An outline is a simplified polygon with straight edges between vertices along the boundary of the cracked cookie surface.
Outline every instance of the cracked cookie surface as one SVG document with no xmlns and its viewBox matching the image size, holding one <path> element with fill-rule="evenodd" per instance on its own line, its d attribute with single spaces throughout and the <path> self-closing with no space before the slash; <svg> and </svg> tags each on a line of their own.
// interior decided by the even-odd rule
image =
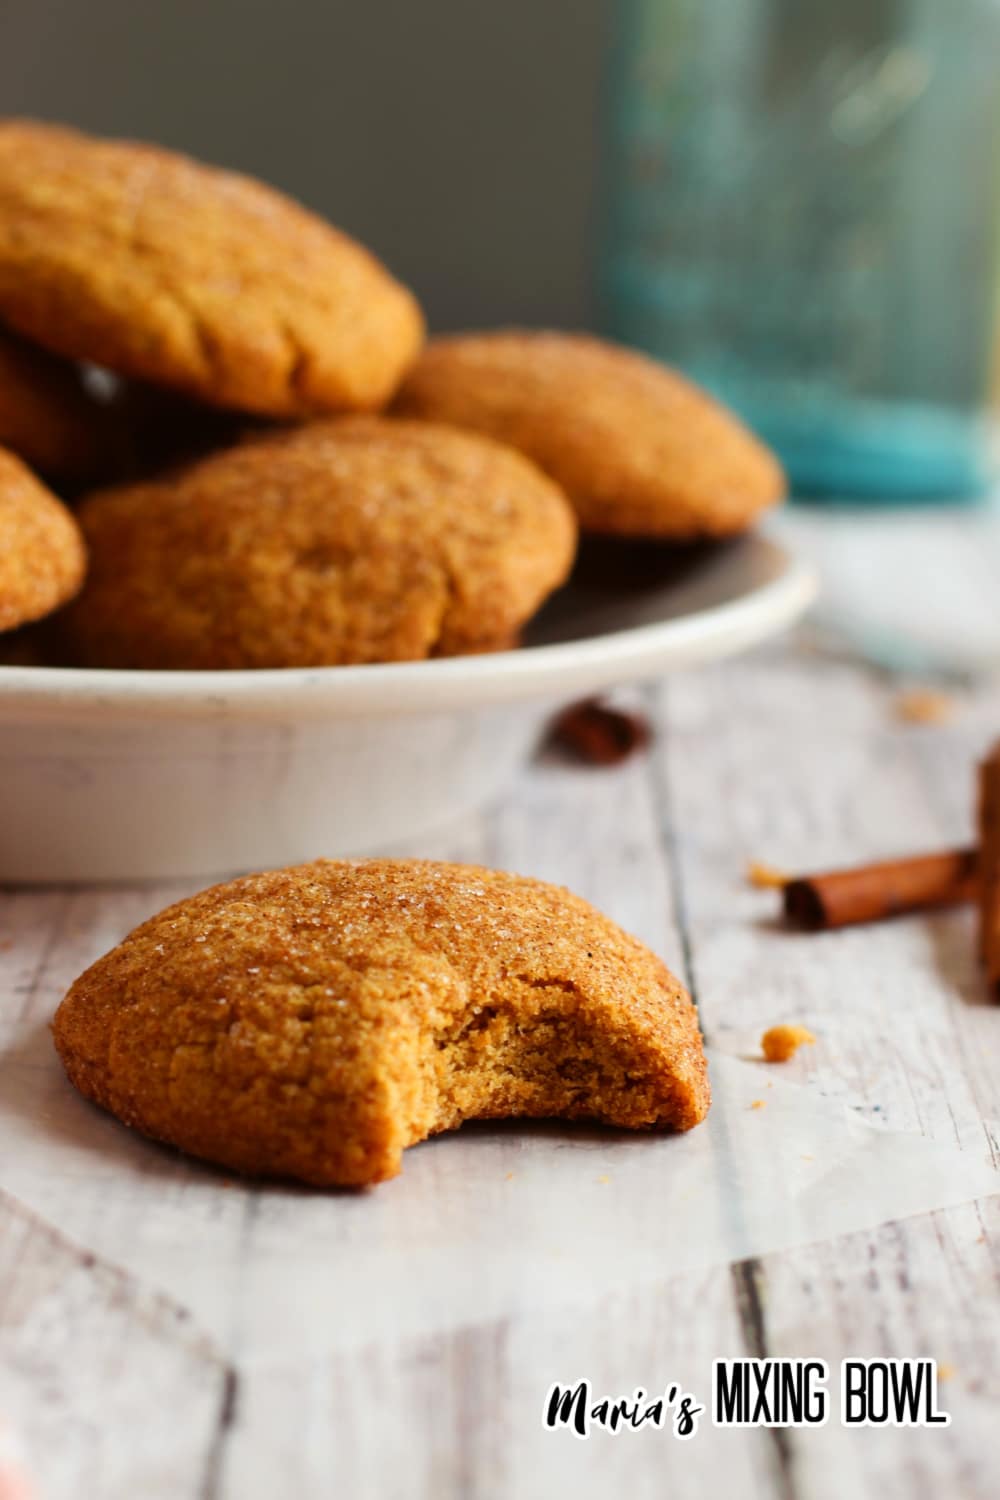
<svg viewBox="0 0 1000 1500">
<path fill-rule="evenodd" d="M 388 400 L 423 339 L 423 320 L 415 300 L 368 251 L 312 213 L 261 183 L 153 146 L 100 140 L 60 127 L 13 119 L 0 124 L 0 317 L 27 336 L 60 354 L 100 364 L 122 374 L 165 384 L 212 403 L 278 417 L 335 411 L 376 409 Z"/>
<path fill-rule="evenodd" d="M 401 661 L 502 648 L 569 572 L 577 539 L 573 513 L 562 492 L 522 456 L 485 438 L 429 424 L 350 416 L 253 439 L 155 481 L 104 491 L 85 500 L 78 513 L 92 558 L 86 588 L 64 617 L 67 646 L 78 661 L 91 666 L 181 669 L 261 668 Z"/>
<path fill-rule="evenodd" d="M 684 989 L 654 954 L 577 896 L 549 884 L 481 868 L 405 860 L 324 861 L 234 880 L 182 901 L 143 924 L 75 982 L 56 1014 L 53 1037 L 70 1079 L 83 1094 L 140 1131 L 203 1158 L 246 1172 L 290 1176 L 321 1185 L 361 1186 L 396 1175 L 404 1148 L 466 1119 L 516 1116 L 590 1119 L 628 1128 L 691 1128 L 708 1112 L 709 1088 L 696 1013 Z"/>
<path fill-rule="evenodd" d="M 15 455 L 0 447 L 0 631 L 8 631 L 49 614 L 79 590 L 86 564 L 84 542 L 72 514 Z"/>
<path fill-rule="evenodd" d="M 761 511 L 784 497 L 785 481 L 778 461 L 733 414 L 680 374 L 637 352 L 584 335 L 514 330 L 437 338 L 429 344 L 397 394 L 396 411 L 480 431 L 523 451 L 565 488 L 576 509 L 582 530 L 606 534 L 683 540 L 736 534 L 746 529 Z"/>
</svg>

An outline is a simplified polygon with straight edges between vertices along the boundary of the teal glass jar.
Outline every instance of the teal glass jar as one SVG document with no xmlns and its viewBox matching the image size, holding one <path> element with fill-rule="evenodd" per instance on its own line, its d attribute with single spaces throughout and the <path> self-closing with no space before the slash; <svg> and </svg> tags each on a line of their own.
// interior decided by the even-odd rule
<svg viewBox="0 0 1000 1500">
<path fill-rule="evenodd" d="M 960 498 L 981 491 L 994 475 L 995 437 L 990 405 L 995 366 L 1000 258 L 1000 0 L 618 0 L 606 155 L 605 220 L 600 272 L 604 323 L 607 332 L 686 370 L 732 405 L 780 452 L 796 492 L 833 497 L 903 500 Z"/>
</svg>

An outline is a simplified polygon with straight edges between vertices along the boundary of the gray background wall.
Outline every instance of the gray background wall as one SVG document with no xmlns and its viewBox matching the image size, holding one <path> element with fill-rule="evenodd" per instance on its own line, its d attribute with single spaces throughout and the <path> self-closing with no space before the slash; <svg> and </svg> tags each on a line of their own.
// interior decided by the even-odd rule
<svg viewBox="0 0 1000 1500">
<path fill-rule="evenodd" d="M 264 177 L 315 207 L 371 245 L 420 295 L 434 325 L 443 328 L 512 322 L 584 325 L 592 319 L 591 256 L 601 77 L 612 0 L 256 0 L 0 0 L 0 110 L 63 120 L 98 132 L 152 139 Z"/>
</svg>

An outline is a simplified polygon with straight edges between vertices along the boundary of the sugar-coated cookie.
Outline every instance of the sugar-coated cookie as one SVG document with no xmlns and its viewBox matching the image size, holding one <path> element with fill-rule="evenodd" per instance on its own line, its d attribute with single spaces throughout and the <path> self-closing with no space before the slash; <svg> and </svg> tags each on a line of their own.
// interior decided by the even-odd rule
<svg viewBox="0 0 1000 1500">
<path fill-rule="evenodd" d="M 388 400 L 423 339 L 423 320 L 414 298 L 363 247 L 287 197 L 247 177 L 203 165 L 181 155 L 149 145 L 101 140 L 61 127 L 14 119 L 0 124 L 0 318 L 50 350 L 140 379 L 163 383 L 212 403 L 277 416 L 379 408 Z"/>
<path fill-rule="evenodd" d="M 431 341 L 397 395 L 396 410 L 406 415 L 447 422 L 485 433 L 522 450 L 566 489 L 585 531 L 680 540 L 733 535 L 747 529 L 759 512 L 782 498 L 786 484 L 778 461 L 733 414 L 680 374 L 637 352 L 584 335 L 516 330 L 442 337 Z"/>
<path fill-rule="evenodd" d="M 68 647 L 76 660 L 91 666 L 181 669 L 259 668 L 384 662 L 501 649 L 571 569 L 577 524 L 563 493 L 522 455 L 472 433 L 375 417 L 350 417 L 320 422 L 256 438 L 150 482 L 105 491 L 86 500 L 78 513 L 92 559 L 86 587 L 65 618 Z"/>
<path fill-rule="evenodd" d="M 86 565 L 85 550 L 80 531 L 71 513 L 36 477 L 17 456 L 0 447 L 0 631 L 7 631 L 45 616 L 72 597 L 82 582 Z"/>
<path fill-rule="evenodd" d="M 584 901 L 553 885 L 475 867 L 402 860 L 320 862 L 239 879 L 207 890 L 149 919 L 76 981 L 55 1015 L 54 1039 L 70 1079 L 83 1094 L 151 1137 L 239 1171 L 290 1176 L 321 1185 L 365 1186 L 397 1174 L 404 1148 L 471 1118 L 519 1116 L 585 1118 L 634 1129 L 662 1126 L 685 1130 L 701 1121 L 710 1105 L 706 1068 L 695 1011 L 683 988 L 655 955 Z"/>
</svg>

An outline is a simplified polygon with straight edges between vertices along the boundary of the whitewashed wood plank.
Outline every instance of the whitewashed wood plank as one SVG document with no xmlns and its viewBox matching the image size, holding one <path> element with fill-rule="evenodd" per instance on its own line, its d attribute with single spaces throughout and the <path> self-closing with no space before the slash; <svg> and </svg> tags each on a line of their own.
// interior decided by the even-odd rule
<svg viewBox="0 0 1000 1500">
<path fill-rule="evenodd" d="M 684 960 L 669 869 L 645 756 L 636 756 L 615 767 L 578 766 L 551 749 L 540 756 L 488 821 L 487 846 L 491 863 L 571 888 L 659 952 L 679 973 Z M 631 709 L 646 710 L 646 696 L 636 693 L 620 697 Z"/>
<path fill-rule="evenodd" d="M 750 860 L 763 860 L 793 872 L 963 841 L 969 834 L 968 819 L 953 825 L 929 795 L 926 752 L 915 753 L 915 736 L 891 714 L 887 688 L 869 675 L 840 665 L 823 667 L 823 712 L 817 712 L 812 665 L 794 656 L 771 654 L 675 681 L 663 693 L 664 734 L 656 770 L 683 822 L 679 846 L 700 1004 L 710 1037 L 731 1052 L 753 1056 L 762 1029 L 778 1021 L 800 1021 L 815 1031 L 820 1041 L 788 1064 L 788 1076 L 806 1078 L 897 1128 L 919 1130 L 981 1149 L 1000 1113 L 1000 1034 L 992 1007 L 970 1003 L 972 941 L 967 913 L 918 918 L 828 934 L 791 934 L 776 924 L 777 897 L 748 888 L 745 871 Z M 933 774 L 970 786 L 981 731 L 975 723 L 967 736 L 951 732 Z M 954 954 L 961 956 L 957 985 L 951 971 Z"/>
<path fill-rule="evenodd" d="M 224 1500 L 266 1500 L 284 1481 L 290 1493 L 319 1500 L 336 1483 L 338 1493 L 392 1500 L 424 1495 L 440 1500 L 546 1500 L 554 1494 L 628 1495 L 637 1500 L 655 1500 L 666 1491 L 682 1500 L 730 1490 L 737 1476 L 746 1500 L 777 1494 L 780 1470 L 770 1435 L 758 1432 L 714 1433 L 703 1417 L 700 1435 L 685 1444 L 655 1429 L 615 1437 L 597 1431 L 584 1443 L 567 1431 L 544 1431 L 541 1414 L 551 1382 L 589 1377 L 596 1395 L 633 1397 L 636 1386 L 661 1387 L 674 1380 L 706 1401 L 713 1354 L 744 1351 L 729 1271 L 720 1270 L 655 1286 L 639 1297 L 625 1289 L 577 1308 L 545 1309 L 529 1320 L 472 1326 L 443 1337 L 370 1348 L 349 1360 L 244 1372 L 238 1416 L 227 1447 L 222 1490 Z M 253 1437 L 266 1427 L 267 1441 Z"/>
<path fill-rule="evenodd" d="M 0 1411 L 20 1440 L 29 1476 L 43 1500 L 139 1500 L 170 1500 L 199 1495 L 211 1466 L 231 1378 L 226 1366 L 188 1324 L 182 1309 L 133 1285 L 122 1273 L 75 1247 L 10 1198 L 0 1192 Z"/>
<path fill-rule="evenodd" d="M 862 638 L 901 635 L 923 644 L 931 654 L 1000 666 L 1000 617 L 995 606 L 1000 588 L 1000 495 L 989 505 L 928 510 L 824 507 L 792 507 L 771 522 L 777 532 L 817 566 L 822 586 L 818 613 Z"/>
<path fill-rule="evenodd" d="M 693 973 L 708 1035 L 727 1050 L 753 1056 L 761 1030 L 779 1020 L 802 1021 L 818 1034 L 818 1046 L 802 1052 L 788 1070 L 894 1126 L 958 1139 L 970 1150 L 994 1147 L 1000 1053 L 996 1013 L 977 990 L 970 919 L 963 912 L 823 936 L 785 934 L 774 924 L 775 897 L 748 890 L 744 871 L 751 858 L 801 870 L 966 839 L 970 822 L 954 796 L 935 797 L 934 781 L 971 786 L 971 768 L 993 700 L 987 688 L 964 705 L 963 725 L 937 737 L 901 726 L 892 711 L 893 685 L 859 669 L 822 665 L 820 694 L 813 662 L 781 650 L 669 684 L 660 701 L 666 727 L 656 769 L 663 795 L 679 814 L 678 855 Z M 996 1199 L 986 1204 L 764 1259 L 741 1268 L 762 1313 L 762 1341 L 765 1351 L 825 1357 L 834 1367 L 844 1355 L 933 1355 L 944 1360 L 956 1344 L 970 1391 L 989 1386 L 998 1321 Z M 838 1427 L 783 1437 L 789 1492 L 800 1496 L 995 1494 L 988 1453 L 988 1402 L 971 1416 L 935 1445 L 936 1433 L 877 1435 L 877 1443 Z M 946 1252 L 940 1224 L 962 1224 L 961 1255 Z"/>
<path fill-rule="evenodd" d="M 974 1003 L 963 916 L 821 939 L 789 938 L 760 924 L 772 902 L 742 885 L 746 857 L 815 864 L 821 847 L 832 861 L 950 839 L 967 825 L 957 793 L 961 769 L 991 730 L 990 695 L 970 695 L 958 724 L 938 732 L 903 730 L 892 716 L 892 689 L 865 673 L 780 650 L 672 684 L 661 703 L 665 738 L 654 759 L 606 772 L 537 765 L 498 812 L 424 847 L 424 854 L 482 860 L 569 883 L 661 950 L 678 969 L 690 960 L 709 1032 L 730 1051 L 753 1047 L 760 1026 L 778 1018 L 812 1020 L 821 1046 L 796 1060 L 792 1072 L 902 1127 L 984 1144 L 996 1117 L 995 1012 Z M 713 1488 L 824 1499 L 849 1450 L 814 1447 L 811 1433 L 793 1443 L 764 1434 L 711 1434 L 663 1459 L 664 1437 L 607 1440 L 604 1449 L 521 1427 L 535 1400 L 535 1373 L 548 1362 L 594 1361 L 594 1377 L 634 1383 L 659 1361 L 705 1365 L 715 1353 L 816 1352 L 798 1342 L 811 1337 L 833 1353 L 872 1330 L 895 1352 L 934 1352 L 943 1332 L 976 1323 L 981 1343 L 962 1332 L 958 1376 L 991 1395 L 981 1346 L 995 1338 L 996 1322 L 983 1310 L 995 1288 L 996 1228 L 984 1206 L 669 1284 L 655 1301 L 600 1297 L 577 1311 L 550 1310 L 512 1324 L 472 1325 L 439 1339 L 386 1344 L 360 1356 L 242 1375 L 237 1401 L 220 1403 L 233 1421 L 207 1448 L 200 1493 L 253 1494 L 372 1493 L 549 1494 L 569 1477 L 580 1495 L 616 1492 L 702 1494 Z M 16 911 L 16 949 L 0 943 L 0 1023 L 27 999 L 40 1027 L 75 973 L 145 915 L 184 892 L 165 888 L 138 892 L 39 893 L 0 898 L 0 925 Z M 947 1457 L 909 1463 L 900 1444 L 885 1460 L 851 1463 L 858 1494 L 921 1494 L 903 1480 L 935 1482 L 937 1492 L 978 1494 L 980 1416 Z M 980 581 L 962 629 L 983 629 L 983 592 L 998 575 L 968 538 L 956 566 Z M 878 575 L 845 534 L 844 593 L 878 587 Z M 914 552 L 891 615 L 896 625 L 913 617 Z M 84 1450 L 73 1432 L 59 1438 L 66 1473 Z M 130 1463 L 138 1463 L 143 1440 L 129 1435 Z M 747 1304 L 746 1286 L 759 1289 L 759 1306 Z M 128 1203 L 114 1206 L 127 1233 Z M 925 547 L 921 577 L 934 573 Z"/>
<path fill-rule="evenodd" d="M 787 1434 L 796 1492 L 804 1500 L 839 1500 L 845 1493 L 899 1500 L 938 1495 L 960 1495 L 965 1500 L 991 1500 L 997 1491 L 996 1414 L 1000 1385 L 995 1359 L 1000 1265 L 996 1251 L 1000 1204 L 996 1198 L 978 1207 L 957 1208 L 827 1244 L 764 1259 L 759 1268 L 768 1346 L 774 1355 L 824 1357 L 831 1365 L 831 1387 L 836 1390 L 841 1358 L 935 1358 L 946 1376 L 939 1386 L 940 1405 L 952 1415 L 950 1428 L 843 1430 L 836 1398 L 829 1426 Z"/>
</svg>

